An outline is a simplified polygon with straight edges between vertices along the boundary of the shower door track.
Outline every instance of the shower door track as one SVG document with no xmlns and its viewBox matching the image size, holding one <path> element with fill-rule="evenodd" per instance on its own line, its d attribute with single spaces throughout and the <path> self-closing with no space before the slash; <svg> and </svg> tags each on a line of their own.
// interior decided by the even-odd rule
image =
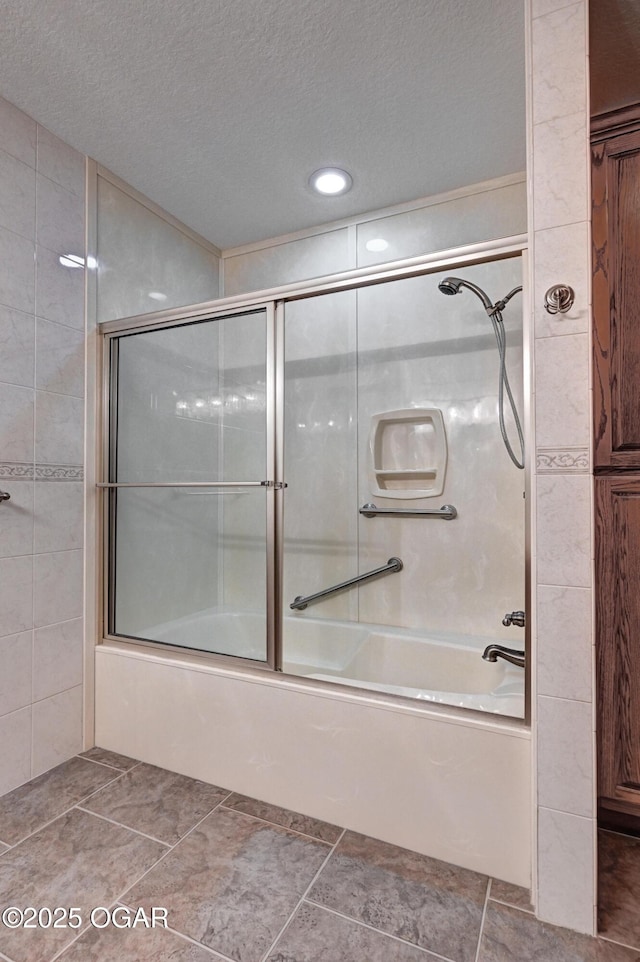
<svg viewBox="0 0 640 962">
<path fill-rule="evenodd" d="M 282 588 L 284 461 L 284 309 L 287 302 L 341 291 L 354 290 L 390 281 L 431 274 L 448 269 L 526 255 L 527 235 L 514 236 L 326 276 L 319 280 L 305 281 L 188 306 L 98 323 L 102 357 L 101 422 L 102 426 L 97 491 L 102 501 L 98 515 L 102 520 L 102 575 L 99 580 L 102 598 L 99 607 L 102 621 L 98 635 L 103 642 L 126 643 L 184 657 L 186 651 L 192 657 L 230 667 L 243 666 L 272 673 L 282 670 L 282 623 L 284 604 Z M 110 342 L 119 335 L 141 333 L 197 321 L 247 313 L 267 309 L 267 380 L 271 406 L 267 418 L 267 516 L 267 662 L 260 662 L 236 656 L 205 652 L 108 632 L 111 620 L 109 583 L 113 577 L 113 512 L 110 506 L 119 484 L 107 475 L 114 438 L 110 436 L 111 401 L 117 389 L 110 366 Z M 525 376 L 525 450 L 530 450 L 530 357 L 529 312 L 525 306 L 523 313 L 523 361 Z M 525 523 L 525 605 L 530 609 L 530 520 L 528 514 Z M 530 667 L 527 659 L 525 686 L 525 719 L 530 717 Z M 527 457 L 525 468 L 525 494 L 530 490 L 530 461 Z M 321 682 L 325 687 L 343 687 L 329 682 Z M 530 651 L 528 626 L 525 642 Z M 215 484 L 201 483 L 203 488 Z M 266 484 L 257 480 L 252 485 Z"/>
</svg>

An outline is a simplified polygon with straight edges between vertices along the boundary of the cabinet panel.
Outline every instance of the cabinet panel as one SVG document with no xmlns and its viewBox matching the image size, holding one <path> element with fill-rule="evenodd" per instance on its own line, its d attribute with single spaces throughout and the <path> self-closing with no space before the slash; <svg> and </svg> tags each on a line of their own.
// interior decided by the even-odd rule
<svg viewBox="0 0 640 962">
<path fill-rule="evenodd" d="M 596 644 L 598 723 L 599 790 L 601 807 L 640 813 L 640 473 L 631 475 L 596 479 Z"/>
<path fill-rule="evenodd" d="M 595 466 L 640 467 L 640 294 L 640 131 L 636 130 L 595 144 L 592 150 L 593 236 Z"/>
</svg>

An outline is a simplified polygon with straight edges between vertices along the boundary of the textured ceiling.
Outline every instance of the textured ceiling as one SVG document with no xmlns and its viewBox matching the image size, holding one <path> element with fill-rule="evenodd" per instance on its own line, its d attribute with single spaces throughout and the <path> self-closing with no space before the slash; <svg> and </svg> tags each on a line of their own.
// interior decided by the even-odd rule
<svg viewBox="0 0 640 962">
<path fill-rule="evenodd" d="M 230 247 L 523 169 L 525 164 L 524 0 L 45 0 L 0 0 L 0 93 L 72 145 L 100 162 L 222 248 Z M 355 185 L 343 198 L 317 198 L 306 185 L 310 172 L 326 164 L 349 169 Z"/>
</svg>

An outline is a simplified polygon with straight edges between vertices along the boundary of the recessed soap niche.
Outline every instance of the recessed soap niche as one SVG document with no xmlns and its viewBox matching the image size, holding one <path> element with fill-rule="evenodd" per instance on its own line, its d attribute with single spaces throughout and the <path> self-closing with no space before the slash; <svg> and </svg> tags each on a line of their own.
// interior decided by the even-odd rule
<svg viewBox="0 0 640 962">
<path fill-rule="evenodd" d="M 439 496 L 443 493 L 447 462 L 447 444 L 442 411 L 437 408 L 413 408 L 380 413 L 372 416 L 369 440 L 369 479 L 371 493 L 376 496 L 397 499 L 414 499 Z"/>
</svg>

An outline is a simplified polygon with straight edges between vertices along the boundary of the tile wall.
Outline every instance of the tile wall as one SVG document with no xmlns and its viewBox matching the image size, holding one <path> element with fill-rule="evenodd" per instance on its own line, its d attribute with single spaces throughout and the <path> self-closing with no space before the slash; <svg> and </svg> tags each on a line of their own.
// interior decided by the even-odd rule
<svg viewBox="0 0 640 962">
<path fill-rule="evenodd" d="M 72 756 L 82 748 L 83 601 L 84 319 L 84 270 L 61 266 L 60 254 L 83 255 L 85 239 L 85 158 L 13 106 L 0 98 L 0 488 L 12 498 L 0 504 L 0 794 Z"/>
<path fill-rule="evenodd" d="M 537 558 L 537 724 L 533 727 L 537 740 L 538 866 L 537 905 L 540 918 L 586 932 L 593 932 L 595 895 L 594 722 L 592 700 L 592 516 L 590 463 L 590 394 L 589 361 L 590 300 L 587 3 L 561 0 L 532 0 L 530 29 L 531 85 L 532 209 L 530 213 L 534 253 L 534 277 Z M 557 283 L 571 284 L 577 294 L 575 304 L 568 314 L 549 315 L 543 308 L 545 290 Z"/>
</svg>

